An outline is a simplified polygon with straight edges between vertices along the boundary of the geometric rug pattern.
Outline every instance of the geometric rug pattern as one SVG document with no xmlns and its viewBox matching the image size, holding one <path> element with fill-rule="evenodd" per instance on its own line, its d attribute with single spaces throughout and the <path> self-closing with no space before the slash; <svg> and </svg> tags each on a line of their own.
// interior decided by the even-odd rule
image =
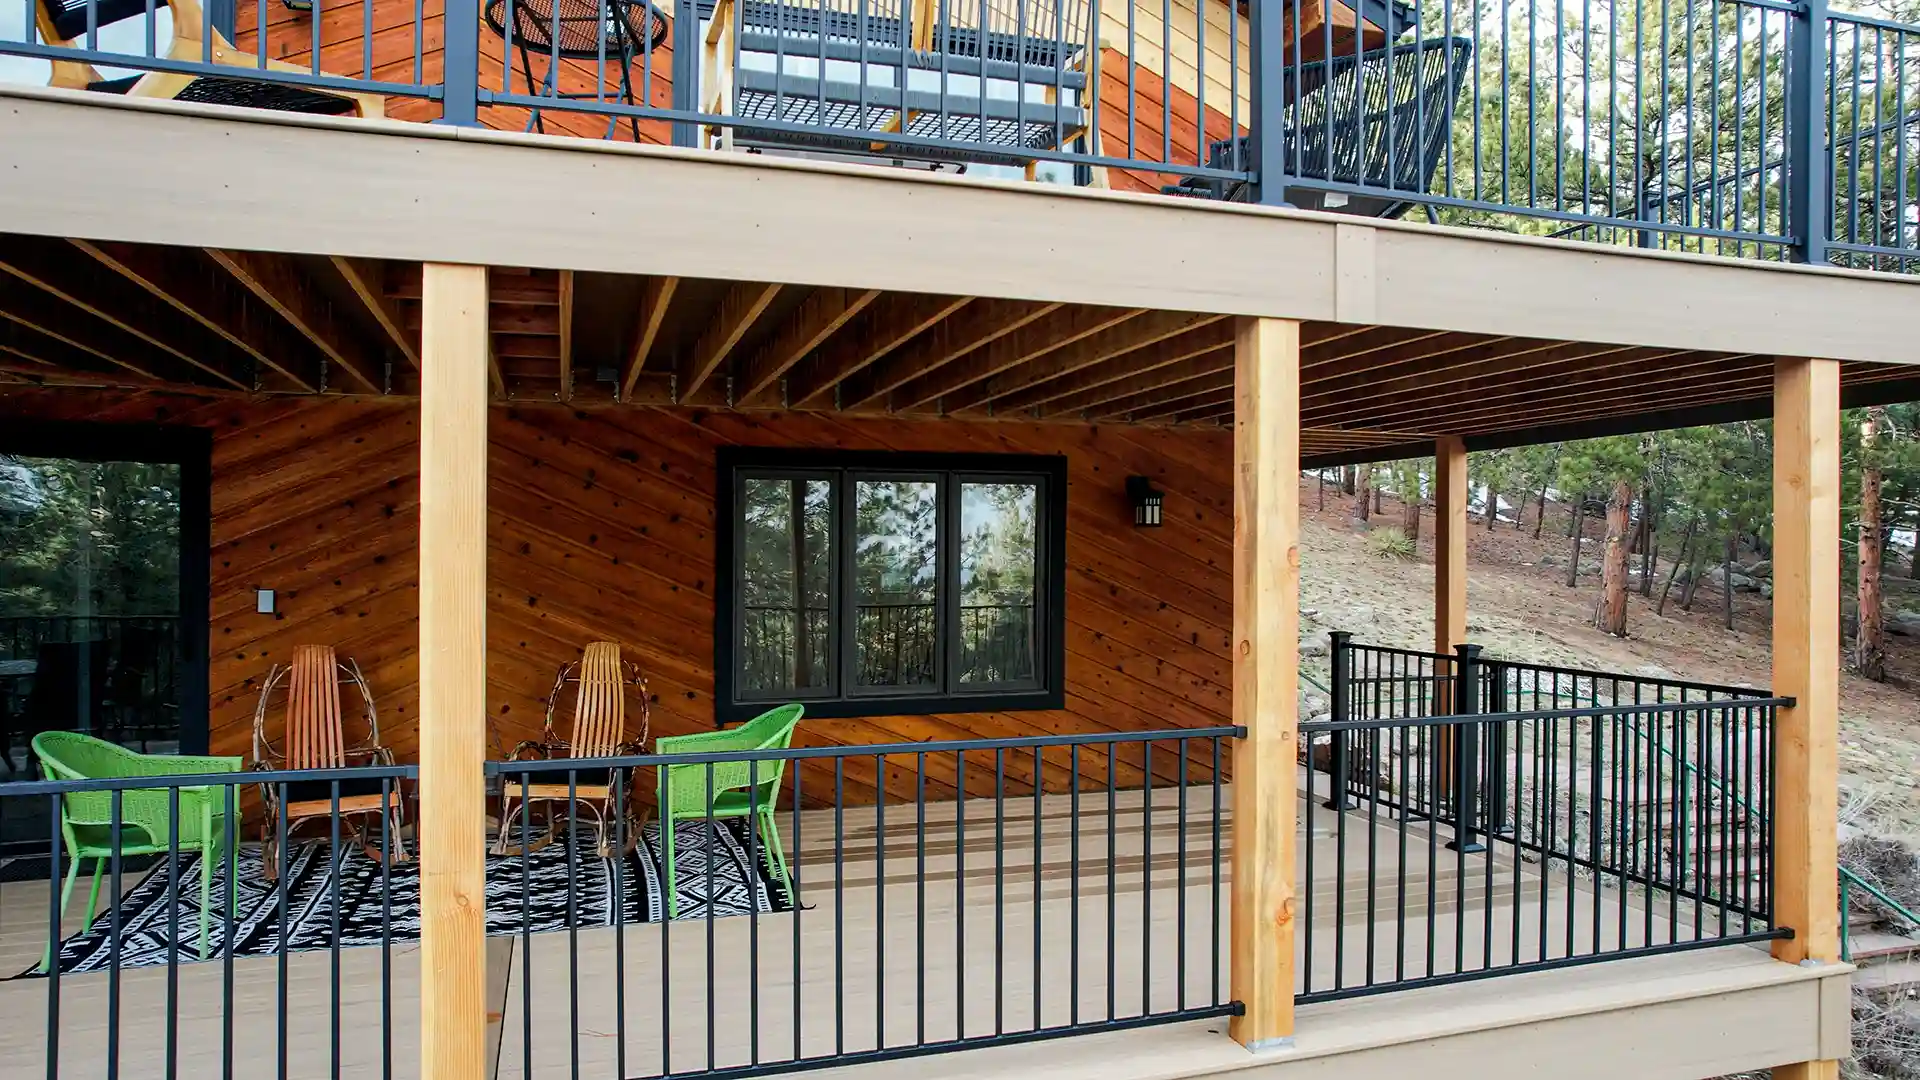
<svg viewBox="0 0 1920 1080">
<path fill-rule="evenodd" d="M 237 854 L 231 938 L 225 921 L 226 875 L 216 870 L 210 897 L 209 958 L 275 955 L 284 947 L 288 952 L 361 947 L 417 941 L 420 935 L 419 862 L 384 867 L 346 838 L 335 853 L 326 840 L 302 842 L 288 851 L 284 888 L 266 879 L 257 848 L 243 847 Z M 644 825 L 634 850 L 623 857 L 602 858 L 596 829 L 586 825 L 527 855 L 488 856 L 485 871 L 488 935 L 509 935 L 662 920 L 666 909 L 658 820 Z M 167 859 L 159 859 L 121 900 L 117 936 L 108 911 L 98 913 L 92 929 L 63 941 L 58 957 L 62 974 L 166 964 L 178 937 L 178 963 L 199 962 L 200 854 L 191 851 L 176 857 L 175 897 L 170 898 Z M 676 884 L 679 920 L 791 910 L 784 884 L 756 837 L 760 865 L 749 872 L 748 821 L 735 818 L 685 820 L 676 827 Z M 88 883 L 83 869 L 73 897 L 81 902 Z M 41 977 L 37 967 L 15 978 Z"/>
</svg>

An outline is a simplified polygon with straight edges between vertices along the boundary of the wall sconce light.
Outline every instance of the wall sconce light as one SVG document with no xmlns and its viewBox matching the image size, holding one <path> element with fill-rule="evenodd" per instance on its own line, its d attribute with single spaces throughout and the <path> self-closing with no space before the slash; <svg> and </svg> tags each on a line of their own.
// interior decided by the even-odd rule
<svg viewBox="0 0 1920 1080">
<path fill-rule="evenodd" d="M 1137 527 L 1158 527 L 1162 526 L 1164 493 L 1154 488 L 1149 478 L 1142 476 L 1129 476 L 1126 482 L 1127 493 L 1134 509 L 1134 522 Z"/>
</svg>

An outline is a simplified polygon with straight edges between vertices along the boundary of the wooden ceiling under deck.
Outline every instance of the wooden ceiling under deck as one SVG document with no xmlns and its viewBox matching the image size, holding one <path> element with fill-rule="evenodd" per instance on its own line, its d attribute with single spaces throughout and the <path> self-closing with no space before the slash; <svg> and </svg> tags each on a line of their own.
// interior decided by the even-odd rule
<svg viewBox="0 0 1920 1080">
<path fill-rule="evenodd" d="M 855 414 L 1210 427 L 1231 423 L 1233 319 L 1217 315 L 837 288 L 495 268 L 491 275 L 490 372 L 496 399 L 600 407 L 639 404 L 725 409 L 794 409 Z M 412 396 L 418 388 L 421 268 L 415 264 L 0 236 L 0 384 L 114 386 L 224 394 L 278 393 Z M 1317 322 L 1302 327 L 1302 451 L 1309 459 L 1415 447 L 1440 435 L 1497 436 L 1767 398 L 1773 358 Z M 1842 374 L 1849 388 L 1881 383 L 1889 396 L 1920 388 L 1901 365 L 1848 364 Z"/>
</svg>

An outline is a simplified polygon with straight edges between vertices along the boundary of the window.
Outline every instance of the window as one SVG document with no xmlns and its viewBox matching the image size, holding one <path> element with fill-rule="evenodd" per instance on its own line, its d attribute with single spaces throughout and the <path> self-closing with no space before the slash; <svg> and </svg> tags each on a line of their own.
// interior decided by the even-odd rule
<svg viewBox="0 0 1920 1080">
<path fill-rule="evenodd" d="M 722 451 L 719 482 L 726 499 L 718 541 L 722 578 L 716 618 L 717 720 L 747 719 L 775 703 L 805 701 L 809 716 L 844 717 L 920 712 L 1059 708 L 1062 702 L 1065 482 L 1064 459 L 1055 457 L 802 452 L 735 449 Z"/>
</svg>

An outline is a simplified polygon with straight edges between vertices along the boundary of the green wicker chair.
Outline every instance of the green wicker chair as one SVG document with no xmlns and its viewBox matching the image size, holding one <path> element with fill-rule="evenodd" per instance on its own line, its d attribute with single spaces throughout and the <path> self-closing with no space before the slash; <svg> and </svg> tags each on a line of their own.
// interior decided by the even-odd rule
<svg viewBox="0 0 1920 1080">
<path fill-rule="evenodd" d="M 122 856 L 169 853 L 174 830 L 170 823 L 169 788 L 123 790 L 116 841 L 111 791 L 69 792 L 62 797 L 61 828 L 68 864 L 60 905 L 65 911 L 83 859 L 95 860 L 82 934 L 89 931 L 96 912 L 102 871 L 116 851 Z M 242 757 L 145 755 L 83 734 L 47 730 L 34 736 L 30 744 L 48 780 L 125 779 L 243 771 Z M 214 866 L 225 838 L 225 800 L 219 786 L 181 786 L 179 790 L 178 849 L 201 851 L 200 958 L 208 957 L 209 903 Z M 58 928 L 52 933 L 41 970 L 50 969 Z"/>
<path fill-rule="evenodd" d="M 790 903 L 794 900 L 793 887 L 775 821 L 785 760 L 720 762 L 710 765 L 702 763 L 659 766 L 657 788 L 668 919 L 677 918 L 677 892 L 675 882 L 675 823 L 682 820 L 732 818 L 756 814 L 759 833 L 779 872 Z M 762 751 L 788 748 L 804 706 L 790 703 L 771 710 L 737 728 L 656 739 L 656 754 L 705 754 L 732 751 Z"/>
</svg>

